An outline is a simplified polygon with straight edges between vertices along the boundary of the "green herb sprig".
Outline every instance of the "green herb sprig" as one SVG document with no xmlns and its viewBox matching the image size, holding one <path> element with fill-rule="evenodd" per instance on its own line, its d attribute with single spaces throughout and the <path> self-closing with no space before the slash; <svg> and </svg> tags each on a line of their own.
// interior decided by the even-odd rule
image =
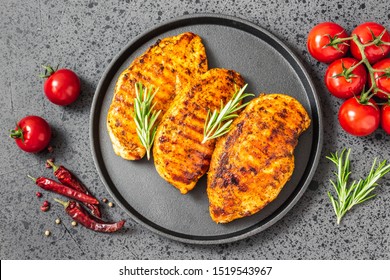
<svg viewBox="0 0 390 280">
<path fill-rule="evenodd" d="M 135 121 L 137 134 L 142 144 L 146 150 L 148 161 L 150 158 L 150 150 L 153 144 L 156 132 L 157 126 L 156 121 L 161 112 L 161 110 L 158 111 L 154 110 L 156 103 L 152 103 L 153 99 L 158 91 L 158 87 L 153 93 L 153 87 L 147 88 L 143 86 L 140 82 L 135 83 L 136 96 L 134 99 L 134 117 L 133 115 Z"/>
<path fill-rule="evenodd" d="M 202 144 L 212 139 L 222 136 L 230 131 L 230 126 L 233 121 L 238 115 L 236 112 L 245 107 L 249 102 L 240 105 L 241 100 L 249 96 L 254 96 L 254 94 L 248 93 L 244 93 L 247 86 L 247 83 L 243 87 L 234 94 L 232 98 L 224 107 L 221 100 L 221 107 L 219 113 L 216 109 L 212 114 L 209 109 L 207 116 L 204 127 L 204 136 Z"/>
<path fill-rule="evenodd" d="M 343 149 L 339 156 L 337 152 L 326 157 L 335 164 L 337 168 L 337 172 L 333 173 L 337 176 L 336 182 L 330 180 L 330 181 L 336 192 L 336 197 L 335 199 L 329 191 L 328 194 L 337 218 L 337 224 L 339 224 L 344 215 L 354 206 L 359 204 L 376 196 L 373 192 L 376 186 L 378 186 L 377 181 L 389 172 L 390 172 L 390 164 L 385 160 L 377 164 L 377 160 L 375 158 L 368 176 L 364 179 L 359 179 L 359 181 L 353 181 L 349 187 L 348 184 L 349 176 L 351 175 L 349 158 L 351 150 Z"/>
</svg>

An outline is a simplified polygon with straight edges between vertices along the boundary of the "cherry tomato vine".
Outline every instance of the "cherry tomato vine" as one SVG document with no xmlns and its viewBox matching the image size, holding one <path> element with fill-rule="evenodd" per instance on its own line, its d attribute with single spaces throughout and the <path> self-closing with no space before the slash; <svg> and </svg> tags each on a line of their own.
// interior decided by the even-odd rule
<svg viewBox="0 0 390 280">
<path fill-rule="evenodd" d="M 356 136 L 365 136 L 374 132 L 382 122 L 382 127 L 386 133 L 390 134 L 390 112 L 389 108 L 390 104 L 390 58 L 386 58 L 390 52 L 390 33 L 380 24 L 373 22 L 366 22 L 356 27 L 349 37 L 342 27 L 335 23 L 326 22 L 317 25 L 311 30 L 308 37 L 307 46 L 310 54 L 320 62 L 330 63 L 325 75 L 325 83 L 330 93 L 339 98 L 347 99 L 340 108 L 338 116 L 340 124 L 345 131 Z M 345 58 L 349 47 L 354 58 Z M 376 103 L 375 98 L 387 99 L 387 102 Z M 381 110 L 378 105 L 384 105 Z"/>
</svg>

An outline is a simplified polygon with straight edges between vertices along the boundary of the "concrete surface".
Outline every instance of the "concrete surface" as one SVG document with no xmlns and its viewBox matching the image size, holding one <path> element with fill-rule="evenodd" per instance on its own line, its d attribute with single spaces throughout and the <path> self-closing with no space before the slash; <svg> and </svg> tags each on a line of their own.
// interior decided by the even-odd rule
<svg viewBox="0 0 390 280">
<path fill-rule="evenodd" d="M 334 168 L 324 157 L 331 152 L 347 147 L 352 147 L 352 167 L 356 175 L 366 174 L 374 157 L 390 159 L 389 137 L 381 129 L 368 137 L 358 138 L 347 135 L 338 125 L 337 112 L 341 102 L 328 93 L 322 81 L 326 66 L 315 61 L 308 55 L 305 45 L 307 35 L 312 26 L 323 21 L 336 21 L 350 32 L 357 25 L 366 21 L 376 21 L 390 28 L 388 6 L 385 1 L 356 1 L 349 3 L 342 1 L 276 1 L 234 0 L 186 1 L 182 0 L 160 1 L 151 0 L 135 1 L 26 1 L 0 0 L 0 88 L 1 124 L 0 168 L 0 259 L 390 259 L 390 210 L 390 176 L 381 181 L 376 198 L 353 209 L 338 227 L 326 192 L 331 189 L 329 182 Z M 35 195 L 37 188 L 25 175 L 51 175 L 44 165 L 45 159 L 52 157 L 76 172 L 82 180 L 98 198 L 110 197 L 96 172 L 89 145 L 88 125 L 91 102 L 100 77 L 111 60 L 135 35 L 162 22 L 182 15 L 205 12 L 226 14 L 246 19 L 267 29 L 282 40 L 300 57 L 310 73 L 319 92 L 324 114 L 324 146 L 318 170 L 310 187 L 298 203 L 285 217 L 270 228 L 252 237 L 230 244 L 210 246 L 195 246 L 175 242 L 156 235 L 130 219 L 119 207 L 110 208 L 104 204 L 103 213 L 107 219 L 115 220 L 123 218 L 127 220 L 126 230 L 116 234 L 98 234 L 80 226 L 72 227 L 61 206 L 53 204 L 49 212 L 40 212 L 39 207 L 44 199 L 52 200 L 54 194 L 45 192 L 40 200 Z M 42 81 L 37 77 L 41 71 L 40 64 L 52 63 L 73 69 L 82 79 L 82 94 L 78 101 L 67 107 L 60 107 L 50 103 L 42 94 Z M 36 114 L 48 119 L 54 130 L 53 153 L 43 152 L 35 155 L 21 152 L 7 134 L 18 119 L 30 114 Z M 63 220 L 61 226 L 53 223 L 58 216 Z M 43 232 L 48 229 L 53 233 L 47 238 Z"/>
</svg>

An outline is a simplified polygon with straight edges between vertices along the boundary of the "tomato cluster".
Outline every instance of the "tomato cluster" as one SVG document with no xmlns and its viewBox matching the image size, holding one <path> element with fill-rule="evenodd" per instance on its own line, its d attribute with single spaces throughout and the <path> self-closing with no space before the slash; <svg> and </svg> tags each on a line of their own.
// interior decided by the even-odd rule
<svg viewBox="0 0 390 280">
<path fill-rule="evenodd" d="M 77 99 L 80 93 L 80 81 L 77 75 L 72 70 L 66 69 L 54 69 L 50 66 L 43 66 L 45 69 L 45 73 L 39 76 L 48 80 L 45 80 L 43 90 L 47 98 L 54 104 L 64 106 L 71 104 Z M 10 131 L 10 137 L 15 139 L 15 141 L 19 148 L 27 152 L 36 153 L 41 151 L 47 147 L 51 139 L 51 129 L 47 121 L 38 116 L 31 115 L 25 117 L 18 122 L 15 129 Z"/>
<path fill-rule="evenodd" d="M 325 72 L 325 84 L 331 94 L 346 101 L 341 105 L 338 116 L 340 124 L 345 131 L 356 136 L 365 136 L 373 133 L 380 125 L 390 135 L 390 60 L 388 56 L 390 52 L 390 35 L 383 25 L 373 22 L 366 22 L 356 27 L 349 36 L 342 26 L 332 22 L 324 22 L 315 26 L 308 35 L 307 46 L 309 53 L 318 61 L 330 64 Z M 352 57 L 346 57 L 349 50 Z M 383 105 L 380 109 L 378 103 Z"/>
</svg>

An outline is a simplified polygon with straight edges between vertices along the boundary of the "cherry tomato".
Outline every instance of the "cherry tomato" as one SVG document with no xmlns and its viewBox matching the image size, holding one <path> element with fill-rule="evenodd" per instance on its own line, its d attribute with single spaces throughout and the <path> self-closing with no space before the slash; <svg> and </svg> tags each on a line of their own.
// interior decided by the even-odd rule
<svg viewBox="0 0 390 280">
<path fill-rule="evenodd" d="M 335 23 L 331 22 L 324 22 L 315 26 L 309 33 L 307 41 L 307 46 L 308 50 L 312 57 L 321 62 L 330 63 L 335 60 L 344 56 L 348 50 L 349 46 L 349 41 L 341 42 L 337 41 L 341 38 L 346 38 L 348 36 L 344 29 L 339 25 Z"/>
<path fill-rule="evenodd" d="M 389 43 L 390 41 L 390 36 L 389 32 L 385 28 L 385 27 L 377 23 L 373 22 L 367 22 L 358 26 L 353 30 L 352 35 L 356 34 L 362 44 L 367 44 L 372 42 L 382 34 L 381 41 Z M 390 45 L 385 45 L 379 41 L 375 45 L 365 47 L 364 52 L 370 64 L 372 64 L 386 57 L 390 52 Z M 360 51 L 356 43 L 351 39 L 351 52 L 353 56 L 359 60 L 361 60 L 362 56 Z"/>
<path fill-rule="evenodd" d="M 359 65 L 352 71 L 349 69 L 358 63 L 357 59 L 351 58 L 341 58 L 331 63 L 328 68 L 325 75 L 325 83 L 330 93 L 339 98 L 347 99 L 357 95 L 361 94 L 367 79 L 367 72 L 362 64 Z"/>
<path fill-rule="evenodd" d="M 28 116 L 20 120 L 14 130 L 11 130 L 11 137 L 15 139 L 16 144 L 23 150 L 27 152 L 35 153 L 41 151 L 46 148 L 49 143 L 51 139 L 51 129 L 48 123 L 41 117 L 31 115 L 33 116 Z"/>
<path fill-rule="evenodd" d="M 384 72 L 374 72 L 374 76 L 377 86 L 379 89 L 384 91 L 390 93 L 390 58 L 387 58 L 380 61 L 373 65 L 373 68 L 377 70 L 383 70 L 388 69 Z M 376 93 L 376 96 L 383 99 L 388 99 L 390 96 L 389 96 L 384 93 L 380 91 Z M 372 85 L 371 78 L 370 80 L 369 78 L 369 82 L 370 88 Z"/>
<path fill-rule="evenodd" d="M 384 130 L 386 133 L 390 135 L 390 104 L 386 104 L 382 107 L 381 114 L 381 126 Z"/>
<path fill-rule="evenodd" d="M 45 74 L 41 76 L 47 78 L 44 84 L 44 92 L 48 99 L 53 103 L 59 105 L 65 106 L 70 104 L 74 102 L 78 97 L 80 93 L 80 81 L 77 75 L 71 70 L 67 69 L 63 69 L 55 70 L 49 66 L 42 66 L 46 69 Z"/>
<path fill-rule="evenodd" d="M 367 102 L 370 104 L 361 104 L 358 100 L 359 97 L 354 97 L 347 100 L 341 105 L 338 116 L 339 122 L 342 128 L 348 133 L 357 136 L 366 136 L 372 133 L 379 127 L 380 121 L 380 111 L 376 104 L 374 100 L 371 99 Z"/>
</svg>

